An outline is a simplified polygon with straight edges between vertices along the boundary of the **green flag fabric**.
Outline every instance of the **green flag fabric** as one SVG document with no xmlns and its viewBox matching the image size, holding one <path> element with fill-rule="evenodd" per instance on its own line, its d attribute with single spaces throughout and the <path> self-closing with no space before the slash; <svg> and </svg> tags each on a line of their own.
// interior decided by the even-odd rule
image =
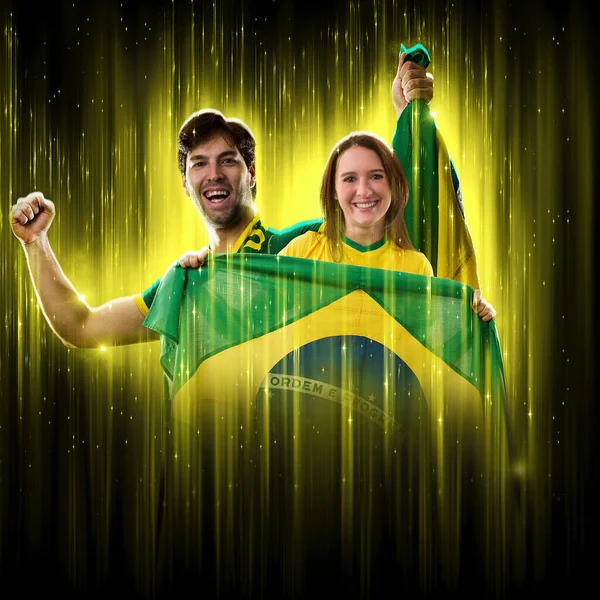
<svg viewBox="0 0 600 600">
<path fill-rule="evenodd" d="M 393 329 L 400 327 L 419 345 L 419 352 L 427 354 L 428 360 L 443 362 L 453 378 L 458 377 L 480 395 L 486 394 L 485 386 L 493 385 L 500 404 L 504 403 L 502 362 L 495 323 L 484 323 L 471 311 L 472 291 L 469 286 L 445 279 L 295 258 L 264 255 L 216 255 L 209 265 L 198 270 L 175 267 L 168 272 L 161 284 L 157 298 L 145 321 L 144 325 L 160 333 L 162 341 L 161 365 L 172 384 L 172 395 L 175 403 L 183 388 L 191 383 L 198 372 L 209 369 L 209 361 L 244 344 L 258 341 L 286 328 L 297 336 L 302 320 L 344 299 L 347 310 L 359 311 L 362 305 L 370 304 L 369 310 L 376 310 L 387 326 Z M 353 335 L 361 329 L 342 329 L 337 328 L 335 336 Z M 318 319 L 314 339 L 321 337 L 327 326 Z M 252 382 L 255 387 L 264 374 L 254 368 Z M 485 355 L 493 362 L 487 374 Z M 383 341 L 393 351 L 395 347 L 391 342 Z"/>
<path fill-rule="evenodd" d="M 438 421 L 473 442 L 483 431 L 484 414 L 493 411 L 495 426 L 507 424 L 502 358 L 495 323 L 483 323 L 471 309 L 472 288 L 452 280 L 296 258 L 238 255 L 217 255 L 208 266 L 198 270 L 173 267 L 164 278 L 144 325 L 161 334 L 161 362 L 171 390 L 173 418 L 191 424 L 202 418 L 202 411 L 222 407 L 256 410 L 257 399 L 290 392 L 328 410 L 348 411 L 349 418 L 362 417 L 378 422 L 384 430 L 411 433 L 402 419 L 427 414 L 433 428 Z"/>
<path fill-rule="evenodd" d="M 417 99 L 408 104 L 400 116 L 392 141 L 392 146 L 402 165 L 409 183 L 409 199 L 405 211 L 408 232 L 415 247 L 426 255 L 432 265 L 435 275 L 465 283 L 476 289 L 480 288 L 475 250 L 464 212 L 459 179 L 442 136 L 424 99 Z M 405 61 L 413 61 L 426 68 L 429 64 L 429 53 L 420 43 L 410 48 L 401 47 L 407 54 Z"/>
<path fill-rule="evenodd" d="M 169 497 L 169 534 L 174 548 L 188 539 L 180 564 L 196 564 L 189 554 L 204 546 L 205 556 L 225 570 L 252 567 L 266 586 L 274 572 L 264 565 L 277 564 L 277 577 L 303 578 L 324 568 L 337 577 L 346 569 L 356 574 L 371 568 L 391 574 L 400 568 L 418 572 L 425 579 L 454 576 L 458 569 L 459 549 L 466 544 L 498 551 L 508 520 L 509 436 L 503 366 L 495 323 L 483 323 L 471 310 L 472 288 L 446 279 L 296 258 L 261 255 L 217 255 L 201 270 L 172 267 L 163 278 L 145 324 L 161 336 L 161 363 L 170 386 L 174 429 L 181 431 L 174 441 L 175 490 Z"/>
</svg>

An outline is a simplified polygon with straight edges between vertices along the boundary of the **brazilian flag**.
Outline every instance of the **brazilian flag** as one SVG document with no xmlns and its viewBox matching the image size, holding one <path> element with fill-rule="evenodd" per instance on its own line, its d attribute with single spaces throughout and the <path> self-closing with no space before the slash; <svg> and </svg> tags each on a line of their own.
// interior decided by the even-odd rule
<svg viewBox="0 0 600 600">
<path fill-rule="evenodd" d="M 392 141 L 393 148 L 402 165 L 409 184 L 409 199 L 405 211 L 406 223 L 411 240 L 416 248 L 427 256 L 437 277 L 453 279 L 469 285 L 475 289 L 480 289 L 475 250 L 465 215 L 459 178 L 443 138 L 425 101 L 418 99 L 410 103 L 401 114 Z M 430 62 L 429 54 L 424 46 L 418 44 L 410 48 L 400 47 L 406 54 L 405 61 L 412 61 L 426 68 Z"/>
<path fill-rule="evenodd" d="M 386 417 L 395 410 L 389 386 L 404 382 L 414 403 L 417 396 L 428 403 L 428 410 L 438 418 L 452 412 L 482 416 L 486 406 L 481 397 L 493 393 L 498 411 L 505 411 L 504 377 L 499 342 L 494 322 L 484 323 L 471 311 L 472 289 L 467 285 L 446 279 L 289 257 L 237 254 L 216 256 L 207 267 L 197 270 L 174 267 L 166 275 L 144 324 L 161 335 L 161 364 L 169 381 L 175 419 L 192 422 L 207 403 L 223 404 L 282 389 L 344 405 L 349 402 L 386 426 Z M 384 375 L 374 366 L 390 362 Z M 362 403 L 368 401 L 371 411 Z"/>
<path fill-rule="evenodd" d="M 191 531 L 212 538 L 203 544 L 211 573 L 229 573 L 229 579 L 249 567 L 264 587 L 275 577 L 288 577 L 286 587 L 324 569 L 341 577 L 343 573 L 418 573 L 422 579 L 455 577 L 462 545 L 491 550 L 477 557 L 496 557 L 492 550 L 502 547 L 509 511 L 507 480 L 510 438 L 502 360 L 495 323 L 483 323 L 471 310 L 472 288 L 446 279 L 296 258 L 265 255 L 216 255 L 200 270 L 172 267 L 163 279 L 144 324 L 161 336 L 161 362 L 170 390 L 174 426 L 180 432 L 175 444 L 177 479 L 175 497 L 182 501 L 168 528 L 181 519 L 173 544 L 189 538 L 188 552 L 198 548 Z M 185 555 L 180 564 L 201 563 Z"/>
</svg>

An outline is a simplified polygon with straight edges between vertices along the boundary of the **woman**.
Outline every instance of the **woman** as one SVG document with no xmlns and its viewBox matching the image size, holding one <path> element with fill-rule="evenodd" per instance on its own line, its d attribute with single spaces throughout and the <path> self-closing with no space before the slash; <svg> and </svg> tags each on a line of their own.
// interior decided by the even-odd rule
<svg viewBox="0 0 600 600">
<path fill-rule="evenodd" d="M 369 132 L 353 132 L 338 142 L 332 151 L 325 167 L 321 188 L 321 203 L 326 222 L 323 233 L 309 232 L 295 239 L 281 251 L 281 255 L 365 266 L 432 276 L 433 270 L 425 255 L 415 250 L 409 238 L 404 217 L 404 211 L 408 198 L 408 184 L 399 161 L 387 144 L 378 136 Z M 480 289 L 474 291 L 473 308 L 483 321 L 489 321 L 495 317 L 496 313 L 493 307 L 481 297 Z"/>
</svg>

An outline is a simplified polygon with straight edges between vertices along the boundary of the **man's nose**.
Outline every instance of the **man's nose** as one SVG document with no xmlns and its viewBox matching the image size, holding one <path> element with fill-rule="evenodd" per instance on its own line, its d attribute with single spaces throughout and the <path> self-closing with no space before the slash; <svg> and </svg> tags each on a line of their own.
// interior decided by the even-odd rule
<svg viewBox="0 0 600 600">
<path fill-rule="evenodd" d="M 223 176 L 220 163 L 217 161 L 209 163 L 209 179 L 213 181 L 219 181 Z"/>
</svg>

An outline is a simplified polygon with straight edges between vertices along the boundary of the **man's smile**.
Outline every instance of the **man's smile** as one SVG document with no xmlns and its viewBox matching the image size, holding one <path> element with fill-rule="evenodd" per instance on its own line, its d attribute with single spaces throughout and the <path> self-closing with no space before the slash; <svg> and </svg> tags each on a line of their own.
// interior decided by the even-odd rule
<svg viewBox="0 0 600 600">
<path fill-rule="evenodd" d="M 203 196 L 210 202 L 213 204 L 217 204 L 222 202 L 226 200 L 230 195 L 230 190 L 223 188 L 209 188 L 203 192 Z"/>
</svg>

